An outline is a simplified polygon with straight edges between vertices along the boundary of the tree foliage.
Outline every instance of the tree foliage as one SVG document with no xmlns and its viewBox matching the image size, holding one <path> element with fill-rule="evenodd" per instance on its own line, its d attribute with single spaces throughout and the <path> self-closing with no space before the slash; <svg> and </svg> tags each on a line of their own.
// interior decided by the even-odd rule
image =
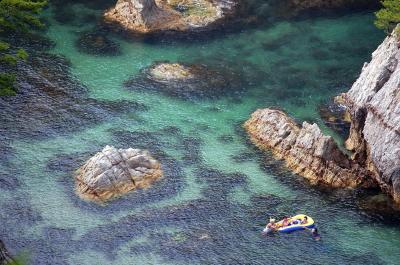
<svg viewBox="0 0 400 265">
<path fill-rule="evenodd" d="M 13 95 L 16 93 L 16 89 L 14 85 L 15 81 L 15 74 L 10 70 L 6 71 L 1 69 L 9 69 L 16 65 L 19 60 L 25 60 L 29 57 L 25 50 L 12 47 L 4 38 L 5 33 L 16 32 L 27 32 L 33 28 L 42 27 L 43 25 L 38 16 L 43 8 L 46 4 L 46 0 L 0 0 L 0 35 L 0 60 L 0 64 L 6 65 L 4 67 L 0 68 L 0 96 Z"/>
<path fill-rule="evenodd" d="M 400 24 L 400 0 L 383 0 L 382 3 L 383 7 L 382 9 L 375 13 L 377 18 L 375 22 L 375 25 L 379 28 L 385 30 L 386 33 L 390 34 L 399 22 Z"/>
</svg>

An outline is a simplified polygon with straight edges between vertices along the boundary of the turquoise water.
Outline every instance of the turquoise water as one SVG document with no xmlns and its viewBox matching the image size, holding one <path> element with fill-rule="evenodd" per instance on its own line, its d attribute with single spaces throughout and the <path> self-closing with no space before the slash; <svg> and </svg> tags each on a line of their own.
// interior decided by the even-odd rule
<svg viewBox="0 0 400 265">
<path fill-rule="evenodd" d="M 278 20 L 228 34 L 221 33 L 208 39 L 154 42 L 127 39 L 108 32 L 107 36 L 119 45 L 121 51 L 117 56 L 88 54 L 77 49 L 76 43 L 81 33 L 92 30 L 95 24 L 83 19 L 84 15 L 99 15 L 100 11 L 83 4 L 70 4 L 70 8 L 78 15 L 72 23 L 59 23 L 54 18 L 54 8 L 47 11 L 49 28 L 45 35 L 56 43 L 51 53 L 64 56 L 71 62 L 71 72 L 88 90 L 89 98 L 130 106 L 139 103 L 147 107 L 140 111 L 120 112 L 94 124 L 80 126 L 77 130 L 34 139 L 18 137 L 10 143 L 14 155 L 0 169 L 5 174 L 17 174 L 19 185 L 15 190 L 1 189 L 0 198 L 2 206 L 0 221 L 7 225 L 0 233 L 13 251 L 26 249 L 37 264 L 286 264 L 290 261 L 302 264 L 396 264 L 400 258 L 400 231 L 397 221 L 385 222 L 358 208 L 356 191 L 321 191 L 289 172 L 269 155 L 259 152 L 249 143 L 241 125 L 256 108 L 278 106 L 300 121 L 306 120 L 317 123 L 340 142 L 341 138 L 324 125 L 318 114 L 318 106 L 337 94 L 346 91 L 356 78 L 360 68 L 383 38 L 382 33 L 373 27 L 373 14 L 357 13 L 327 18 L 322 17 L 297 20 Z M 164 165 L 165 177 L 149 189 L 135 192 L 103 206 L 81 201 L 74 193 L 73 172 L 85 159 L 108 144 L 123 147 L 148 148 Z M 154 62 L 167 60 L 173 62 L 201 63 L 211 67 L 222 68 L 239 76 L 241 89 L 214 99 L 179 99 L 153 91 L 127 89 L 123 83 Z M 260 236 L 266 217 L 304 212 L 314 217 L 321 231 L 323 241 L 315 242 L 306 232 L 265 238 Z"/>
</svg>

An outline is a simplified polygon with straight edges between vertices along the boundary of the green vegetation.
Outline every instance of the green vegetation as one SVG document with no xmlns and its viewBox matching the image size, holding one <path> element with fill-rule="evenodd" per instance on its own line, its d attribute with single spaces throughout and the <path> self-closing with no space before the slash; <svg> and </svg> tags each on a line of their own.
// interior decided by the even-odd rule
<svg viewBox="0 0 400 265">
<path fill-rule="evenodd" d="M 377 12 L 375 13 L 377 18 L 375 22 L 375 25 L 379 28 L 385 30 L 386 33 L 390 34 L 396 26 L 400 21 L 400 0 L 383 0 L 382 2 L 383 8 Z"/>
<path fill-rule="evenodd" d="M 14 85 L 15 81 L 15 67 L 18 60 L 26 60 L 28 56 L 27 52 L 22 49 L 18 49 L 17 47 L 13 47 L 5 40 L 5 36 L 13 32 L 27 32 L 33 28 L 42 27 L 43 25 L 38 17 L 38 15 L 46 4 L 46 0 L 0 0 L 0 70 L 0 96 L 16 95 L 16 89 Z"/>
</svg>

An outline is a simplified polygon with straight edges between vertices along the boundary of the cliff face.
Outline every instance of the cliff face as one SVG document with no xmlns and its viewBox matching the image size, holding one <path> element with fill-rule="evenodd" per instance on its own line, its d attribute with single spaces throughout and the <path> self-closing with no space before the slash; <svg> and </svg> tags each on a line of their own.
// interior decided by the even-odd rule
<svg viewBox="0 0 400 265">
<path fill-rule="evenodd" d="M 359 77 L 348 92 L 341 95 L 337 100 L 346 106 L 351 117 L 351 124 L 350 135 L 346 143 L 347 148 L 354 151 L 354 159 L 359 163 L 372 172 L 375 179 L 378 182 L 382 189 L 392 195 L 395 201 L 400 204 L 400 66 L 399 62 L 400 58 L 400 37 L 393 34 L 384 40 L 384 41 L 372 55 L 372 59 L 370 63 L 365 64 Z"/>
<path fill-rule="evenodd" d="M 312 125 L 306 122 L 300 127 L 296 124 L 294 120 L 281 111 L 270 109 L 259 109 L 253 113 L 250 119 L 246 122 L 244 126 L 253 142 L 262 149 L 271 149 L 276 157 L 286 161 L 286 165 L 296 173 L 305 177 L 313 184 L 323 184 L 335 187 L 345 187 L 370 186 L 372 183 L 366 178 L 367 172 L 356 163 L 343 154 L 334 141 L 332 137 L 323 135 L 316 123 Z"/>
</svg>

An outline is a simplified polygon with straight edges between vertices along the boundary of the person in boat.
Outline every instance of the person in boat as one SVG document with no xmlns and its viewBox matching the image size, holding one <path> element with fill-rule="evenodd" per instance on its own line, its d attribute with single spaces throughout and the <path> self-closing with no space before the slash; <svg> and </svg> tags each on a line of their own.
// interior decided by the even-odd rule
<svg viewBox="0 0 400 265">
<path fill-rule="evenodd" d="M 290 225 L 291 224 L 288 217 L 286 216 L 285 216 L 282 222 L 282 227 L 285 227 Z"/>
<path fill-rule="evenodd" d="M 297 225 L 301 223 L 301 220 L 297 219 L 293 220 L 290 222 L 290 225 Z"/>
<path fill-rule="evenodd" d="M 302 221 L 301 219 L 301 224 L 307 224 L 308 222 L 308 217 L 306 216 L 305 215 Z"/>
</svg>

